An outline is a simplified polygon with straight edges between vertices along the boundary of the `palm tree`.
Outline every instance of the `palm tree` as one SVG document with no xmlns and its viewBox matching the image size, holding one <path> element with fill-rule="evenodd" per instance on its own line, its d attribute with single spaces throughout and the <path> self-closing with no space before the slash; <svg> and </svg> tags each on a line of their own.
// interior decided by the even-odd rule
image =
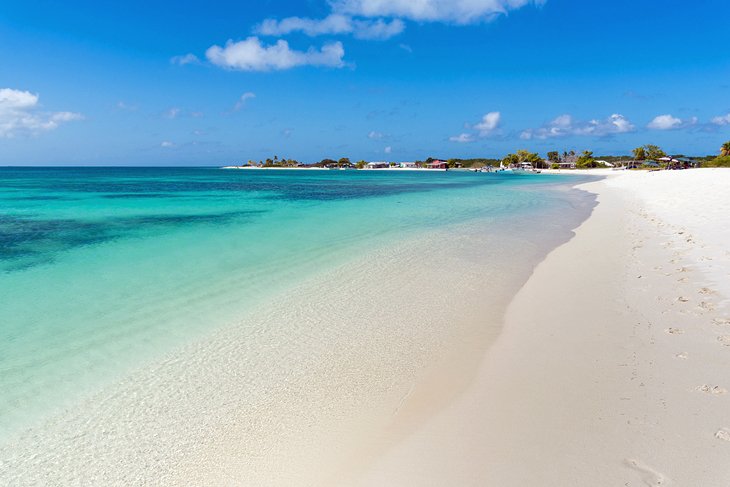
<svg viewBox="0 0 730 487">
<path fill-rule="evenodd" d="M 721 147 L 720 154 L 721 158 L 722 157 L 730 156 L 730 141 L 726 141 L 728 142 L 723 143 Z"/>
<path fill-rule="evenodd" d="M 644 147 L 639 147 L 632 150 L 634 157 L 635 160 L 642 161 L 646 159 L 646 151 Z"/>
</svg>

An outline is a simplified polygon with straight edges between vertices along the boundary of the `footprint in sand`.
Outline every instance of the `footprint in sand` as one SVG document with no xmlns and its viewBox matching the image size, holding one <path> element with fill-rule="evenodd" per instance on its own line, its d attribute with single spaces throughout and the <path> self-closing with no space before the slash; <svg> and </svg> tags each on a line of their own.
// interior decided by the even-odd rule
<svg viewBox="0 0 730 487">
<path fill-rule="evenodd" d="M 730 442 L 730 428 L 722 428 L 716 432 L 715 435 L 716 438 L 721 440 Z"/>
<path fill-rule="evenodd" d="M 716 318 L 712 320 L 714 324 L 720 326 L 726 326 L 730 325 L 730 319 L 728 318 Z"/>
<path fill-rule="evenodd" d="M 689 298 L 688 298 L 681 296 L 677 298 L 677 301 L 682 302 L 684 303 L 689 301 Z"/>
<path fill-rule="evenodd" d="M 716 338 L 722 344 L 726 346 L 730 346 L 730 335 L 723 335 Z"/>
<path fill-rule="evenodd" d="M 711 395 L 723 395 L 727 393 L 726 389 L 719 386 L 711 386 L 706 384 L 697 388 L 697 390 Z"/>
<path fill-rule="evenodd" d="M 713 294 L 716 292 L 706 287 L 702 287 L 698 292 L 703 295 L 708 295 Z"/>
<path fill-rule="evenodd" d="M 714 305 L 710 303 L 703 301 L 698 305 L 698 309 L 699 308 L 706 311 L 714 311 L 715 309 Z"/>
<path fill-rule="evenodd" d="M 683 360 L 688 358 L 688 353 L 686 352 L 682 352 L 680 353 L 675 355 L 676 358 L 683 359 Z"/>
<path fill-rule="evenodd" d="M 663 474 L 633 459 L 626 459 L 624 464 L 640 473 L 643 481 L 647 486 L 654 487 L 658 487 L 668 485 L 667 480 Z"/>
<path fill-rule="evenodd" d="M 666 333 L 673 335 L 679 335 L 684 333 L 684 330 L 679 328 L 670 327 L 665 330 Z M 728 344 L 730 347 L 730 342 Z M 729 338 L 730 340 L 730 337 L 728 337 Z"/>
</svg>

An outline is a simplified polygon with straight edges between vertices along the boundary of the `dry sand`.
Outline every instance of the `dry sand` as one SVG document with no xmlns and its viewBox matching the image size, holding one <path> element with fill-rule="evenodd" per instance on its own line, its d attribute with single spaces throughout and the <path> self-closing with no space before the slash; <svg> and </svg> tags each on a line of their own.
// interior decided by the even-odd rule
<svg viewBox="0 0 730 487">
<path fill-rule="evenodd" d="M 672 172 L 607 172 L 609 179 L 584 185 L 583 189 L 599 194 L 599 205 L 571 241 L 552 252 L 517 295 L 508 310 L 502 335 L 487 353 L 474 380 L 461 396 L 404 438 L 400 432 L 411 419 L 402 413 L 390 428 L 395 442 L 366 470 L 347 480 L 347 484 L 377 486 L 643 486 L 729 486 L 730 482 L 730 297 L 730 170 L 704 169 Z"/>
</svg>

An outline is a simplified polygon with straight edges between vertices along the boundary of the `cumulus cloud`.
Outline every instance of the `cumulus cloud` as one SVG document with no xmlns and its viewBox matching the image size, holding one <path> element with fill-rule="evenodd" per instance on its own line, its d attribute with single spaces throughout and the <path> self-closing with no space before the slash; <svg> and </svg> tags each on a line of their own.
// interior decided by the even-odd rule
<svg viewBox="0 0 730 487">
<path fill-rule="evenodd" d="M 199 64 L 200 62 L 199 58 L 193 54 L 189 53 L 184 55 L 175 56 L 170 59 L 170 62 L 173 64 L 183 65 L 192 64 Z"/>
<path fill-rule="evenodd" d="M 267 46 L 263 44 L 256 36 L 237 42 L 229 40 L 224 47 L 213 45 L 206 52 L 206 57 L 212 64 L 226 69 L 246 71 L 261 71 L 284 70 L 306 65 L 317 66 L 335 67 L 339 68 L 344 66 L 344 49 L 341 42 L 325 43 L 321 49 L 311 47 L 306 51 L 292 50 L 286 40 L 278 40 L 275 44 Z"/>
<path fill-rule="evenodd" d="M 473 129 L 476 133 L 462 133 L 448 138 L 450 142 L 467 143 L 474 142 L 476 136 L 482 138 L 494 135 L 499 129 L 501 121 L 501 113 L 496 111 L 485 114 L 479 122 L 473 125 L 465 124 L 466 129 Z"/>
<path fill-rule="evenodd" d="M 379 140 L 384 138 L 384 134 L 380 132 L 376 131 L 372 131 L 368 134 L 368 138 L 372 140 Z"/>
<path fill-rule="evenodd" d="M 481 121 L 473 126 L 479 133 L 479 137 L 485 137 L 495 132 L 499 127 L 501 119 L 501 112 L 489 112 L 483 116 Z"/>
<path fill-rule="evenodd" d="M 57 112 L 39 112 L 39 95 L 26 91 L 7 88 L 1 88 L 0 93 L 0 137 L 11 138 L 18 135 L 35 135 L 39 133 L 56 129 L 60 124 L 72 121 L 80 120 L 84 118 L 81 114 L 67 111 Z"/>
<path fill-rule="evenodd" d="M 470 143 L 475 141 L 473 134 L 467 133 L 463 133 L 455 136 L 449 137 L 449 141 L 459 143 Z"/>
<path fill-rule="evenodd" d="M 713 117 L 711 121 L 713 125 L 723 126 L 730 125 L 730 113 L 727 113 L 729 114 Z"/>
<path fill-rule="evenodd" d="M 467 24 L 492 20 L 501 15 L 506 15 L 509 11 L 518 9 L 530 4 L 539 5 L 544 4 L 546 0 L 331 0 L 334 13 L 371 18 L 380 17 L 402 18 L 421 22 L 425 21 L 446 22 L 460 24 Z"/>
<path fill-rule="evenodd" d="M 390 146 L 386 146 L 384 149 L 384 153 L 387 154 L 391 154 L 392 152 L 392 147 Z"/>
<path fill-rule="evenodd" d="M 541 127 L 533 129 L 527 129 L 522 132 L 520 136 L 523 140 L 538 139 L 542 139 L 571 136 L 589 136 L 602 137 L 611 135 L 631 132 L 635 130 L 635 126 L 621 114 L 613 114 L 605 119 L 600 120 L 596 119 L 586 122 L 575 121 L 572 116 L 568 114 L 564 114 L 557 117 L 548 123 Z"/>
<path fill-rule="evenodd" d="M 162 148 L 171 148 L 175 147 L 175 144 L 173 142 L 169 141 L 164 141 L 160 144 Z"/>
<path fill-rule="evenodd" d="M 655 117 L 647 126 L 649 129 L 660 130 L 671 130 L 683 128 L 696 124 L 698 120 L 694 117 L 684 120 L 673 116 L 669 114 L 663 114 Z"/>
<path fill-rule="evenodd" d="M 403 32 L 405 25 L 400 19 L 386 20 L 382 19 L 370 20 L 354 19 L 350 16 L 338 14 L 332 14 L 322 19 L 316 19 L 297 17 L 289 17 L 281 20 L 267 19 L 257 26 L 255 30 L 259 35 L 272 36 L 281 36 L 296 32 L 301 32 L 312 37 L 322 35 L 336 35 L 351 34 L 357 38 L 383 40 L 390 38 Z"/>
<path fill-rule="evenodd" d="M 256 97 L 256 95 L 252 92 L 247 92 L 243 94 L 242 94 L 238 101 L 236 103 L 233 108 L 234 111 L 238 111 L 245 107 L 247 101 Z"/>
</svg>

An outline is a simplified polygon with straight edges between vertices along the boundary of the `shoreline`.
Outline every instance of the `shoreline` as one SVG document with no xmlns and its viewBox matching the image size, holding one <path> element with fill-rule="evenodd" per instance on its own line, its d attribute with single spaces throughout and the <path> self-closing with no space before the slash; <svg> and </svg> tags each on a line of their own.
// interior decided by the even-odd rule
<svg viewBox="0 0 730 487">
<path fill-rule="evenodd" d="M 0 448 L 0 478 L 14 484 L 138 483 L 226 485 L 244 480 L 253 485 L 438 486 L 607 485 L 726 485 L 730 475 L 730 423 L 725 414 L 730 396 L 724 372 L 730 369 L 730 270 L 727 265 L 727 196 L 720 190 L 730 183 L 730 170 L 697 170 L 661 173 L 620 173 L 597 181 L 568 183 L 559 191 L 577 191 L 577 199 L 562 209 L 577 218 L 581 207 L 591 215 L 569 227 L 542 214 L 539 231 L 517 233 L 499 247 L 516 249 L 526 265 L 513 273 L 510 261 L 483 258 L 482 250 L 489 247 L 489 221 L 477 220 L 443 229 L 370 254 L 306 282 L 297 293 L 279 297 L 235 327 L 220 330 L 90 398 L 80 407 Z M 458 302 L 446 292 L 427 292 L 437 283 L 437 289 L 459 289 Z M 501 292 L 484 294 L 485 283 Z M 437 250 L 448 241 L 450 252 Z M 529 224 L 512 221 L 515 229 Z"/>
<path fill-rule="evenodd" d="M 487 350 L 471 387 L 428 422 L 375 461 L 352 485 L 452 485 L 520 486 L 524 485 L 597 486 L 693 485 L 724 486 L 730 481 L 730 421 L 727 416 L 727 373 L 730 368 L 730 316 L 726 239 L 728 199 L 720 189 L 730 181 L 730 172 L 680 172 L 628 174 L 578 186 L 598 195 L 599 203 L 591 216 L 576 231 L 576 236 L 549 254 L 509 304 L 500 338 Z"/>
</svg>

